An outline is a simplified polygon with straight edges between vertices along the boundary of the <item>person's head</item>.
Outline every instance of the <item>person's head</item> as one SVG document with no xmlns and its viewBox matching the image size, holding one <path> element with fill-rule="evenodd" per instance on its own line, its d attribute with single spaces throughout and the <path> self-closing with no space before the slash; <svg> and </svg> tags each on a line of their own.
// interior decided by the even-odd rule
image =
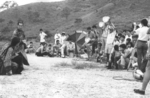
<svg viewBox="0 0 150 98">
<path fill-rule="evenodd" d="M 120 40 L 123 42 L 125 40 L 125 36 L 123 35 L 121 35 Z"/>
<path fill-rule="evenodd" d="M 33 45 L 33 42 L 30 42 L 30 45 Z"/>
<path fill-rule="evenodd" d="M 114 41 L 118 41 L 118 36 L 115 36 L 115 37 Z"/>
<path fill-rule="evenodd" d="M 43 32 L 43 29 L 42 28 L 38 31 Z"/>
<path fill-rule="evenodd" d="M 22 28 L 23 24 L 23 21 L 19 21 L 18 19 L 17 26 L 18 28 Z"/>
<path fill-rule="evenodd" d="M 119 51 L 119 46 L 117 45 L 115 45 L 114 48 L 115 51 Z"/>
<path fill-rule="evenodd" d="M 120 52 L 121 51 L 124 51 L 126 49 L 126 45 L 125 44 L 121 44 L 119 47 Z"/>
<path fill-rule="evenodd" d="M 92 26 L 93 29 L 97 29 L 97 26 L 95 25 Z"/>
<path fill-rule="evenodd" d="M 52 44 L 49 44 L 48 47 L 51 48 L 52 46 Z"/>
<path fill-rule="evenodd" d="M 131 42 L 127 44 L 127 48 L 129 48 L 133 47 L 133 44 Z"/>
<path fill-rule="evenodd" d="M 90 34 L 91 29 L 92 31 L 91 27 L 87 27 L 88 34 L 89 32 Z"/>
<path fill-rule="evenodd" d="M 141 25 L 144 26 L 148 26 L 148 22 L 147 19 L 143 19 L 142 21 L 141 19 Z"/>
<path fill-rule="evenodd" d="M 63 31 L 61 35 L 64 36 L 67 34 L 64 32 Z"/>
<path fill-rule="evenodd" d="M 126 40 L 126 43 L 130 43 L 131 41 L 130 37 L 129 39 L 128 37 Z"/>
<path fill-rule="evenodd" d="M 60 43 L 59 40 L 56 40 L 56 44 L 59 44 Z"/>
<path fill-rule="evenodd" d="M 133 35 L 132 37 L 132 41 L 136 42 L 138 38 L 138 35 Z"/>
<path fill-rule="evenodd" d="M 14 37 L 11 41 L 10 45 L 13 49 L 14 48 L 20 43 L 20 39 L 18 37 Z"/>
</svg>

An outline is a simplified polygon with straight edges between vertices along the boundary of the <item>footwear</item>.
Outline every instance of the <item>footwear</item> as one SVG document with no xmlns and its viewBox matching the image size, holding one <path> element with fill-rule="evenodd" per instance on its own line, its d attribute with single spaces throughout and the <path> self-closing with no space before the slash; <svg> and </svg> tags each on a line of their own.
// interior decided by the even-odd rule
<svg viewBox="0 0 150 98">
<path fill-rule="evenodd" d="M 145 95 L 145 91 L 140 90 L 138 89 L 134 89 L 134 92 L 138 94 Z"/>
</svg>

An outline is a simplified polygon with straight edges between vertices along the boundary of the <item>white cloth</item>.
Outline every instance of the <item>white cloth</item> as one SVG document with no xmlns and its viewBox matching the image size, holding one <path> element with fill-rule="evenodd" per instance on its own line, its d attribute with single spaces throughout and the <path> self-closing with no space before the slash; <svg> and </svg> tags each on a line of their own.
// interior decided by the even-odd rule
<svg viewBox="0 0 150 98">
<path fill-rule="evenodd" d="M 113 44 L 116 34 L 116 31 L 113 32 L 109 34 L 108 34 L 106 42 L 106 44 Z"/>
<path fill-rule="evenodd" d="M 61 38 L 61 34 L 57 33 L 56 35 L 55 33 L 54 39 L 56 40 L 60 40 Z"/>
<path fill-rule="evenodd" d="M 59 42 L 63 45 L 64 44 L 66 44 L 66 42 L 67 36 L 61 36 L 61 41 Z"/>
<path fill-rule="evenodd" d="M 149 35 L 147 34 L 149 30 L 149 28 L 144 26 L 145 27 L 142 27 L 138 29 L 134 32 L 137 32 L 134 34 L 138 34 L 138 40 L 143 41 L 148 41 L 149 37 Z"/>
<path fill-rule="evenodd" d="M 126 41 L 129 37 L 132 41 L 132 36 L 130 36 L 126 35 L 125 38 L 125 44 L 126 42 Z"/>
<path fill-rule="evenodd" d="M 68 43 L 67 46 L 67 50 L 74 50 L 75 49 L 75 45 L 72 41 L 72 43 Z"/>
<path fill-rule="evenodd" d="M 39 34 L 40 38 L 40 42 L 45 42 L 45 37 L 48 35 L 43 32 L 42 32 Z"/>
</svg>

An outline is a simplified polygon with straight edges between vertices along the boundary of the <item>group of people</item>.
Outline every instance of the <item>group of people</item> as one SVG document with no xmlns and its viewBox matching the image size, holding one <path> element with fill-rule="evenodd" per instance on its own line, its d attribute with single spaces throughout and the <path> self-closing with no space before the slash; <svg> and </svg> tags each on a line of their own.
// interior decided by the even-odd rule
<svg viewBox="0 0 150 98">
<path fill-rule="evenodd" d="M 102 58 L 106 57 L 107 65 L 106 67 L 109 69 L 115 68 L 116 69 L 128 69 L 130 66 L 138 68 L 139 71 L 144 74 L 142 78 L 143 82 L 142 89 L 135 89 L 134 92 L 137 93 L 141 94 L 145 94 L 146 87 L 150 79 L 150 40 L 149 34 L 150 36 L 150 30 L 148 26 L 148 20 L 146 19 L 142 19 L 140 24 L 138 25 L 134 23 L 133 22 L 133 26 L 132 30 L 125 30 L 122 32 L 118 32 L 116 26 L 111 22 L 111 18 L 108 16 L 106 16 L 102 18 L 102 22 L 99 22 L 98 26 L 96 25 L 91 26 L 93 27 L 88 27 L 85 36 L 85 40 L 84 44 L 79 48 L 82 48 L 78 51 L 85 53 L 83 54 L 87 54 L 87 59 L 91 58 L 89 57 L 94 57 L 98 59 L 102 59 Z M 29 65 L 26 55 L 26 53 L 35 53 L 36 56 L 41 56 L 39 57 L 46 56 L 53 57 L 58 56 L 63 58 L 67 56 L 74 57 L 75 55 L 76 47 L 75 42 L 72 42 L 69 38 L 68 40 L 69 36 L 64 32 L 60 34 L 61 33 L 56 33 L 54 37 L 55 41 L 54 44 L 49 44 L 46 42 L 46 38 L 47 34 L 41 29 L 39 30 L 40 34 L 39 33 L 40 39 L 40 45 L 36 50 L 34 47 L 34 43 L 30 41 L 29 45 L 26 45 L 25 39 L 25 35 L 21 27 L 22 27 L 22 23 L 18 22 L 18 26 L 16 30 L 13 32 L 13 36 L 10 42 L 2 48 L 0 59 L 0 74 L 3 75 L 21 74 L 24 68 L 23 69 L 23 64 L 25 65 Z"/>
<path fill-rule="evenodd" d="M 53 44 L 49 44 L 46 42 L 46 38 L 44 38 L 48 35 L 42 30 L 44 29 L 40 29 L 40 35 L 39 33 L 40 39 L 40 48 L 39 46 L 36 50 L 34 47 L 33 41 L 32 43 L 31 41 L 27 47 L 26 52 L 27 53 L 35 53 L 36 56 L 40 56 L 43 57 L 41 56 L 57 57 L 61 57 L 63 58 L 67 56 L 74 57 L 75 51 L 75 43 L 70 40 L 68 40 L 68 35 L 64 32 L 61 34 L 58 33 L 54 35 L 55 43 Z"/>
</svg>

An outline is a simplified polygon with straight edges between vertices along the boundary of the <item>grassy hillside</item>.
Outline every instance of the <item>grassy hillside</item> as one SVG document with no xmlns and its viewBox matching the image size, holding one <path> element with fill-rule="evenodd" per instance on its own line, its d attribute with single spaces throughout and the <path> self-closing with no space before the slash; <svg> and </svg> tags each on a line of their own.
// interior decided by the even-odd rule
<svg viewBox="0 0 150 98">
<path fill-rule="evenodd" d="M 0 14 L 0 31 L 1 31 L 0 35 L 0 39 L 9 39 L 12 34 L 12 32 L 16 26 L 17 20 L 21 19 L 25 22 L 24 29 L 27 37 L 31 37 L 35 38 L 38 36 L 39 32 L 38 32 L 40 28 L 42 28 L 46 30 L 50 37 L 51 36 L 57 31 L 61 32 L 64 31 L 68 33 L 72 33 L 76 29 L 83 29 L 94 24 L 96 24 L 100 21 L 102 17 L 106 15 L 110 15 L 112 18 L 112 20 L 115 24 L 120 30 L 125 28 L 129 29 L 133 21 L 138 21 L 143 18 L 149 16 L 150 14 L 149 9 L 150 11 L 150 1 L 148 0 L 65 0 L 67 1 L 56 3 L 35 3 L 17 7 L 15 8 L 10 9 L 1 13 Z"/>
</svg>

